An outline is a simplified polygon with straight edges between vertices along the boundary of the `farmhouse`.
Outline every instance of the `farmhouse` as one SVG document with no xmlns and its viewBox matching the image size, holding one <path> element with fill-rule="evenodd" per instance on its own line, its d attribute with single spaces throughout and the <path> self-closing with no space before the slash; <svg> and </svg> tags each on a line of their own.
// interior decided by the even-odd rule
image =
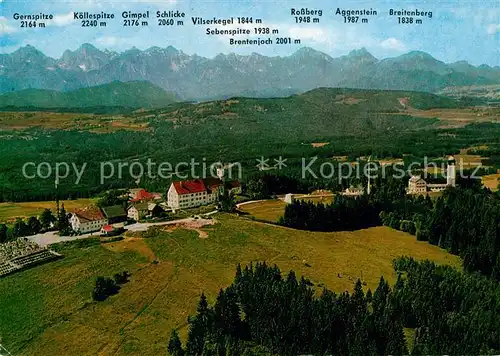
<svg viewBox="0 0 500 356">
<path fill-rule="evenodd" d="M 102 210 L 105 216 L 108 220 L 109 224 L 112 224 L 126 221 L 127 219 L 127 214 L 123 206 L 119 205 L 113 205 L 115 206 L 103 207 L 102 206 Z"/>
<path fill-rule="evenodd" d="M 72 228 L 75 232 L 86 233 L 88 232 L 99 231 L 103 226 L 108 224 L 108 219 L 104 215 L 102 211 L 96 206 L 90 206 L 83 209 L 78 209 L 74 211 L 71 215 L 70 219 L 70 223 Z"/>
<path fill-rule="evenodd" d="M 216 202 L 219 194 L 224 187 L 225 184 L 230 192 L 234 194 L 242 193 L 240 183 L 236 181 L 224 182 L 216 178 L 211 178 L 203 180 L 198 179 L 187 181 L 181 181 L 173 182 L 170 187 L 167 194 L 168 206 L 173 209 L 186 208 L 191 208 Z"/>
</svg>

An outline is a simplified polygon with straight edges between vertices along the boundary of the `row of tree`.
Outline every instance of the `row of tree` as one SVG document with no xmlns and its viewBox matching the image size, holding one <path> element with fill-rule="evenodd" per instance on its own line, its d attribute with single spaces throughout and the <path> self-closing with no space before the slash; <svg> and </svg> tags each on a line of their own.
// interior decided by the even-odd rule
<svg viewBox="0 0 500 356">
<path fill-rule="evenodd" d="M 360 229 L 378 225 L 379 223 L 379 212 L 366 196 L 361 196 L 356 199 L 346 197 L 341 195 L 337 195 L 331 204 L 316 203 L 308 201 L 303 201 L 297 200 L 285 207 L 284 215 L 278 220 L 278 224 L 293 228 L 314 231 L 340 231 Z"/>
<path fill-rule="evenodd" d="M 0 224 L 0 243 L 2 243 L 10 241 L 20 237 L 30 236 L 53 229 L 59 230 L 61 235 L 66 235 L 70 233 L 71 229 L 68 215 L 63 206 L 59 213 L 58 217 L 54 216 L 50 209 L 46 209 L 38 216 L 31 216 L 26 220 L 22 218 L 17 218 L 14 224 L 10 228 L 5 224 Z"/>
<path fill-rule="evenodd" d="M 220 291 L 213 307 L 209 306 L 206 297 L 202 294 L 195 316 L 189 318 L 189 332 L 185 350 L 183 349 L 176 331 L 172 333 L 168 351 L 173 355 L 248 355 L 277 354 L 281 355 L 318 354 L 372 355 L 379 354 L 405 354 L 407 350 L 400 316 L 389 307 L 388 296 L 390 289 L 386 281 L 382 277 L 375 293 L 368 291 L 366 296 L 358 279 L 352 295 L 347 292 L 338 295 L 326 289 L 317 298 L 311 282 L 304 278 L 298 279 L 292 270 L 284 279 L 278 266 L 269 267 L 263 262 L 243 268 L 237 267 L 235 280 L 230 287 Z"/>
<path fill-rule="evenodd" d="M 327 354 L 346 355 L 425 354 L 461 354 L 498 353 L 500 349 L 500 287 L 492 281 L 478 275 L 464 275 L 450 267 L 437 266 L 431 262 L 417 262 L 410 258 L 400 258 L 393 263 L 399 275 L 393 290 L 382 276 L 376 290 L 364 292 L 360 280 L 356 282 L 353 293 L 336 294 L 325 288 L 317 298 L 311 282 L 304 278 L 298 279 L 292 270 L 284 279 L 276 266 L 270 267 L 263 263 L 247 266 L 242 270 L 238 265 L 234 282 L 224 290 L 220 290 L 214 305 L 210 307 L 204 294 L 200 297 L 196 315 L 188 318 L 189 326 L 188 338 L 184 349 L 176 330 L 172 332 L 168 348 L 170 355 L 289 355 L 306 354 L 323 355 Z M 411 328 L 416 336 L 407 341 L 403 328 Z M 407 345 L 413 345 L 410 351 Z"/>
</svg>

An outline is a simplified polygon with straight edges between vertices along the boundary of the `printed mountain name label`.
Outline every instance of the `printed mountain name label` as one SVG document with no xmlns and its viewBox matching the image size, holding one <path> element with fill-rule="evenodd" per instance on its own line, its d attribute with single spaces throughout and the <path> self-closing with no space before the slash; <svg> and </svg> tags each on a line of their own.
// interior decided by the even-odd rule
<svg viewBox="0 0 500 356">
<path fill-rule="evenodd" d="M 102 12 L 98 13 L 80 12 L 74 12 L 73 15 L 75 20 L 87 20 L 91 19 L 93 20 L 110 19 L 114 19 L 114 14 L 112 13 L 108 13 Z"/>
<path fill-rule="evenodd" d="M 54 15 L 50 14 L 41 13 L 37 14 L 22 14 L 16 13 L 12 16 L 14 20 L 32 20 L 36 21 L 41 20 L 52 20 Z"/>
<path fill-rule="evenodd" d="M 157 18 L 176 18 L 178 17 L 183 18 L 185 17 L 185 13 L 178 10 L 174 11 L 170 10 L 170 11 L 163 10 L 165 11 L 157 11 L 156 14 Z"/>
</svg>

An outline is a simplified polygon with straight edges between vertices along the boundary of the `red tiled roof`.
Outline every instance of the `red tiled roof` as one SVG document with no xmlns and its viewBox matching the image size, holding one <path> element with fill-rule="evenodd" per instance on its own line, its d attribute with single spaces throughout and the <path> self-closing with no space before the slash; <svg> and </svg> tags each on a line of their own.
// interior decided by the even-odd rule
<svg viewBox="0 0 500 356">
<path fill-rule="evenodd" d="M 142 189 L 137 192 L 133 201 L 137 201 L 144 200 L 154 199 L 154 196 L 148 192 L 144 189 Z"/>
<path fill-rule="evenodd" d="M 102 227 L 102 231 L 103 230 L 107 232 L 110 232 L 114 230 L 113 226 L 111 225 L 106 225 Z"/>
<path fill-rule="evenodd" d="M 203 181 L 199 179 L 195 180 L 188 181 L 184 181 L 180 182 L 180 181 L 173 182 L 176 192 L 180 195 L 196 193 L 208 191 Z"/>
<path fill-rule="evenodd" d="M 217 178 L 209 178 L 205 179 L 205 184 L 208 189 L 212 190 L 212 191 L 217 189 L 224 184 L 230 189 L 232 189 L 240 187 L 240 182 L 236 180 L 231 181 L 227 181 L 224 183 L 219 179 Z"/>
<path fill-rule="evenodd" d="M 227 182 L 227 183 L 231 189 L 240 187 L 241 185 L 239 181 L 235 180 L 233 181 L 231 181 Z"/>
<path fill-rule="evenodd" d="M 96 206 L 91 206 L 81 209 L 76 209 L 74 212 L 75 215 L 84 220 L 91 221 L 104 220 L 105 218 L 104 214 L 102 213 L 101 209 Z"/>
<path fill-rule="evenodd" d="M 211 177 L 207 178 L 204 182 L 206 186 L 210 191 L 214 191 L 218 189 L 223 183 L 220 179 Z"/>
</svg>

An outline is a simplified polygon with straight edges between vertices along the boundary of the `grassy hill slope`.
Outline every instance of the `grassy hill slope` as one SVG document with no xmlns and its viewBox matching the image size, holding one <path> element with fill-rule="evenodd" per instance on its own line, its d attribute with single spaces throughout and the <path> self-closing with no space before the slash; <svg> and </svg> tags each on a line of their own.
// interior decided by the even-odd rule
<svg viewBox="0 0 500 356">
<path fill-rule="evenodd" d="M 315 233 L 272 226 L 220 214 L 216 225 L 202 229 L 209 234 L 207 238 L 200 238 L 196 232 L 178 229 L 170 232 L 161 232 L 146 239 L 133 238 L 118 242 L 81 248 L 75 247 L 63 249 L 63 259 L 0 279 L 0 336 L 4 345 L 14 354 L 51 354 L 80 355 L 84 354 L 147 355 L 165 354 L 171 328 L 180 327 L 182 336 L 186 336 L 187 316 L 194 312 L 201 292 L 205 291 L 210 301 L 214 300 L 219 289 L 231 283 L 237 262 L 244 264 L 254 261 L 266 261 L 270 264 L 276 264 L 284 271 L 295 270 L 297 274 L 309 277 L 319 291 L 325 286 L 337 292 L 352 290 L 357 277 L 366 282 L 366 288 L 375 289 L 381 274 L 394 284 L 395 278 L 391 263 L 394 258 L 403 255 L 459 266 L 459 258 L 425 242 L 417 242 L 413 236 L 384 227 L 380 227 L 351 232 Z M 132 273 L 131 279 L 118 294 L 103 302 L 93 303 L 90 298 L 96 276 L 108 276 L 126 270 Z M 152 264 L 155 259 L 160 262 Z"/>
<path fill-rule="evenodd" d="M 1 107 L 58 108 L 114 107 L 143 108 L 153 108 L 164 107 L 177 100 L 175 95 L 167 92 L 161 88 L 146 81 L 120 82 L 116 81 L 108 84 L 66 92 L 38 89 L 28 89 L 17 92 L 0 95 Z"/>
</svg>

